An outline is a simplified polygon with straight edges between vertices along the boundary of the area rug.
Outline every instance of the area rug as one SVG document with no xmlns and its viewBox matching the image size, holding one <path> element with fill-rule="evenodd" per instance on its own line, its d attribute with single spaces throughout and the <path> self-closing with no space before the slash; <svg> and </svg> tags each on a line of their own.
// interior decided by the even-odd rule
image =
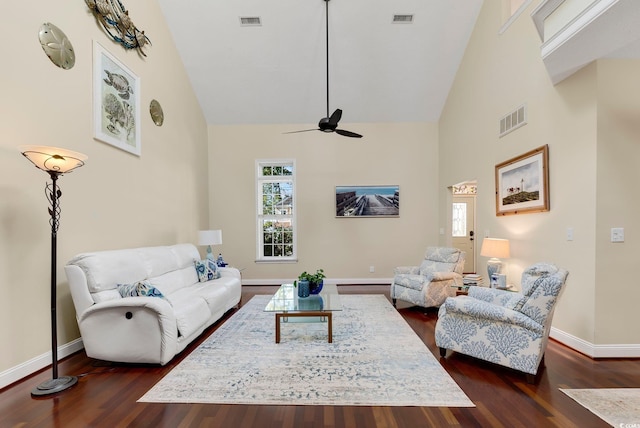
<svg viewBox="0 0 640 428">
<path fill-rule="evenodd" d="M 640 427 L 640 389 L 634 388 L 618 388 L 578 389 L 566 389 L 560 388 L 561 391 L 612 426 L 617 427 Z"/>
<path fill-rule="evenodd" d="M 343 310 L 333 314 L 333 343 L 327 343 L 327 323 L 290 322 L 282 324 L 280 344 L 275 343 L 275 315 L 263 311 L 271 296 L 255 296 L 221 326 L 194 351 L 137 401 L 143 402 L 256 404 L 271 405 L 412 406 L 455 407 L 475 407 L 472 402 L 442 367 L 417 335 L 383 295 L 341 295 Z"/>
</svg>

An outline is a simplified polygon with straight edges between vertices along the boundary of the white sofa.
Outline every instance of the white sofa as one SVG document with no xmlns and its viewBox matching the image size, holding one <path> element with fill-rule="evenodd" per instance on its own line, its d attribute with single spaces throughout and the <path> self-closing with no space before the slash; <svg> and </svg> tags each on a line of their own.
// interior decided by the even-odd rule
<svg viewBox="0 0 640 428">
<path fill-rule="evenodd" d="M 117 362 L 166 364 L 209 326 L 218 320 L 228 311 L 239 304 L 241 297 L 241 279 L 239 271 L 234 268 L 219 268 L 220 278 L 201 283 L 194 263 L 201 258 L 197 248 L 191 244 L 105 251 L 80 254 L 69 261 L 65 268 L 76 312 L 77 321 L 87 355 L 92 358 Z M 118 290 L 118 284 L 134 284 L 145 280 L 161 293 L 161 297 L 140 296 L 123 298 Z"/>
</svg>

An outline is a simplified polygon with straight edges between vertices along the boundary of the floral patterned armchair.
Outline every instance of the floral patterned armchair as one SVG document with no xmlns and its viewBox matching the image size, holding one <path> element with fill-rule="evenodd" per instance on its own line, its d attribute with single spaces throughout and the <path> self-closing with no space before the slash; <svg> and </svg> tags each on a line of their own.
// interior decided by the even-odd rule
<svg viewBox="0 0 640 428">
<path fill-rule="evenodd" d="M 403 266 L 394 268 L 394 278 L 391 286 L 390 293 L 394 307 L 398 299 L 423 307 L 429 307 L 440 306 L 449 296 L 455 296 L 456 286 L 463 286 L 462 274 L 465 260 L 465 253 L 457 248 L 437 247 L 428 247 L 423 260 L 420 266 Z"/>
<path fill-rule="evenodd" d="M 538 263 L 525 270 L 522 275 L 522 293 L 481 287 L 470 287 L 468 296 L 459 296 L 455 298 L 448 298 L 440 308 L 435 331 L 435 341 L 440 350 L 440 355 L 444 358 L 448 349 L 521 371 L 527 374 L 529 383 L 534 381 L 547 346 L 553 313 L 561 291 L 565 283 L 568 272 L 549 263 Z"/>
</svg>

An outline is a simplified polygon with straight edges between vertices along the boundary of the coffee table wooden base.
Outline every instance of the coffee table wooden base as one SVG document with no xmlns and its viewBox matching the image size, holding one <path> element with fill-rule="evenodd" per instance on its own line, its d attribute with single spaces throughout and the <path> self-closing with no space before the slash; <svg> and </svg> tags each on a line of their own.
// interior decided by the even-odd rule
<svg viewBox="0 0 640 428">
<path fill-rule="evenodd" d="M 299 312 L 275 313 L 275 342 L 280 344 L 281 333 L 281 318 L 296 317 L 326 317 L 328 326 L 328 343 L 332 343 L 332 312 L 316 311 L 307 311 L 303 312 Z"/>
</svg>

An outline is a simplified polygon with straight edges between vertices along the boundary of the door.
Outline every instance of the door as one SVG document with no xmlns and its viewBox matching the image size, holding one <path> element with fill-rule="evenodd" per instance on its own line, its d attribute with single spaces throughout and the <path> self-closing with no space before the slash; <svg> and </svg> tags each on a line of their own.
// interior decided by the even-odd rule
<svg viewBox="0 0 640 428">
<path fill-rule="evenodd" d="M 464 273 L 476 273 L 476 268 L 475 245 L 476 241 L 475 230 L 475 196 L 469 195 L 453 195 L 452 202 L 452 246 L 466 252 Z"/>
</svg>

